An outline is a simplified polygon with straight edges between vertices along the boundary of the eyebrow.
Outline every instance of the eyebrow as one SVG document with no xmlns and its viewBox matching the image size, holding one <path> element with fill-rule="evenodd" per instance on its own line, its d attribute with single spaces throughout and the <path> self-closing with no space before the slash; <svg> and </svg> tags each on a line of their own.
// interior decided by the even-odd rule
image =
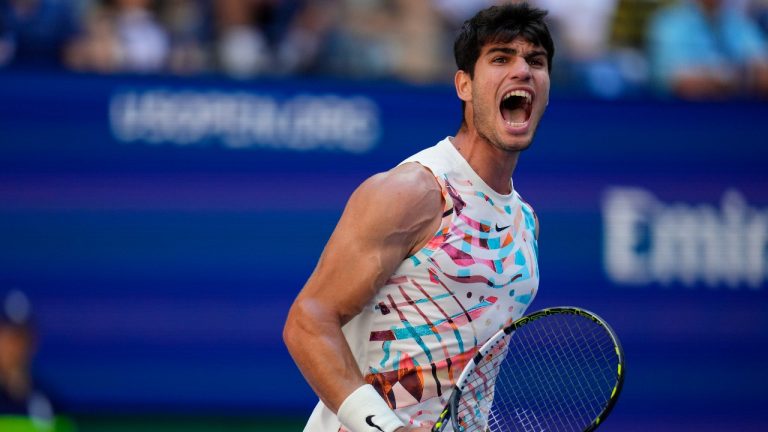
<svg viewBox="0 0 768 432">
<path fill-rule="evenodd" d="M 501 46 L 497 46 L 489 49 L 486 55 L 489 55 L 495 53 L 501 53 L 511 55 L 520 55 L 517 49 Z M 529 52 L 523 57 L 530 58 L 540 56 L 545 56 L 545 58 L 547 54 L 546 50 L 536 49 Z"/>
</svg>

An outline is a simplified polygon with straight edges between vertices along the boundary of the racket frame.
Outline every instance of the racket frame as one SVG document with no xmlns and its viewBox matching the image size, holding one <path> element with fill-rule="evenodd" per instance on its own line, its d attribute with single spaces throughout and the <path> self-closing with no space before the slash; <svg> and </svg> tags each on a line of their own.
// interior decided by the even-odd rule
<svg viewBox="0 0 768 432">
<path fill-rule="evenodd" d="M 471 361 L 467 364 L 457 380 L 451 395 L 444 409 L 438 417 L 437 421 L 433 427 L 431 432 L 442 432 L 450 421 L 456 431 L 457 426 L 453 414 L 458 411 L 458 404 L 468 377 L 485 356 L 497 344 L 516 330 L 539 319 L 553 315 L 565 314 L 578 315 L 589 319 L 604 328 L 611 337 L 618 360 L 617 371 L 617 381 L 607 402 L 600 414 L 582 432 L 592 432 L 605 420 L 612 410 L 616 403 L 623 387 L 625 371 L 625 361 L 623 349 L 615 332 L 607 322 L 597 315 L 587 310 L 571 306 L 558 306 L 540 310 L 520 318 L 496 333 L 482 345 Z"/>
</svg>

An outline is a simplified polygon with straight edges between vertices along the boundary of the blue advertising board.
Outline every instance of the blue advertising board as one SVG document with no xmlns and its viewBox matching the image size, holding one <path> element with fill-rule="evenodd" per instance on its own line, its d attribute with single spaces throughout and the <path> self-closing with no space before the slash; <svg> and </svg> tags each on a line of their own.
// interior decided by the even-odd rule
<svg viewBox="0 0 768 432">
<path fill-rule="evenodd" d="M 19 289 L 30 297 L 41 337 L 35 372 L 72 412 L 189 412 L 307 414 L 316 400 L 282 345 L 281 330 L 288 308 L 311 271 L 351 192 L 367 176 L 386 169 L 459 129 L 460 105 L 452 89 L 379 82 L 280 80 L 236 81 L 209 79 L 3 73 L 0 84 L 0 289 Z M 604 431 L 723 430 L 759 431 L 768 428 L 763 411 L 768 401 L 768 212 L 768 103 L 741 101 L 697 104 L 646 99 L 607 101 L 573 98 L 555 91 L 533 147 L 524 153 L 514 177 L 515 187 L 536 210 L 541 224 L 540 249 L 541 285 L 532 309 L 565 304 L 582 306 L 603 316 L 619 333 L 627 355 L 627 376 L 623 396 Z"/>
</svg>

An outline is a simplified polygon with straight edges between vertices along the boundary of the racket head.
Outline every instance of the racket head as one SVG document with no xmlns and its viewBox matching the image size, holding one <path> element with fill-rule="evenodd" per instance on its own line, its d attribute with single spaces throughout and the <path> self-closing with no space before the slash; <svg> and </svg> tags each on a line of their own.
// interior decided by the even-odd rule
<svg viewBox="0 0 768 432">
<path fill-rule="evenodd" d="M 624 372 L 624 353 L 617 336 L 611 327 L 600 317 L 583 309 L 565 306 L 545 309 L 523 317 L 497 333 L 482 346 L 461 374 L 445 411 L 438 422 L 442 430 L 450 420 L 453 430 L 462 432 L 487 431 L 566 431 L 573 432 L 592 431 L 605 420 L 615 404 L 623 386 Z"/>
</svg>

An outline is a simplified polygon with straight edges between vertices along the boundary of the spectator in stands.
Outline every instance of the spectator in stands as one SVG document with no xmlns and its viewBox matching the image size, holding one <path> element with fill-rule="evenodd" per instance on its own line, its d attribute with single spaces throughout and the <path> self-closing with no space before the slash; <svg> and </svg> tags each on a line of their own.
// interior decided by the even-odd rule
<svg viewBox="0 0 768 432">
<path fill-rule="evenodd" d="M 434 5 L 427 1 L 397 0 L 393 2 L 396 7 L 395 15 L 398 29 L 393 35 L 394 50 L 395 56 L 394 74 L 398 77 L 407 81 L 421 83 L 439 81 L 447 82 L 453 79 L 454 70 L 450 61 L 450 52 L 444 42 L 445 23 L 441 16 L 436 13 Z"/>
<path fill-rule="evenodd" d="M 339 13 L 337 0 L 304 0 L 296 7 L 292 9 L 285 7 L 281 8 L 281 15 L 286 17 L 287 24 L 285 30 L 276 34 L 276 55 L 280 72 L 298 74 L 323 72 L 323 58 L 327 53 L 329 41 L 334 28 L 338 25 Z"/>
<path fill-rule="evenodd" d="M 151 73 L 164 71 L 170 50 L 170 41 L 167 31 L 158 21 L 152 0 L 114 0 L 97 3 L 90 10 L 86 18 L 83 32 L 70 44 L 67 54 L 67 64 L 74 69 L 79 70 L 103 72 L 128 72 Z"/>
<path fill-rule="evenodd" d="M 564 55 L 577 62 L 586 62 L 602 58 L 608 50 L 611 25 L 618 0 L 582 0 L 577 2 L 557 0 L 535 0 L 533 3 L 549 11 L 549 18 L 558 35 Z"/>
<path fill-rule="evenodd" d="M 215 51 L 217 55 L 218 65 L 222 71 L 232 76 L 244 78 L 269 72 L 276 72 L 273 61 L 273 57 L 270 45 L 265 33 L 265 27 L 274 11 L 277 0 L 217 0 L 213 3 L 216 23 L 216 32 Z"/>
<path fill-rule="evenodd" d="M 465 21 L 475 15 L 478 11 L 494 5 L 500 4 L 510 1 L 498 0 L 431 0 L 434 9 L 446 20 L 453 33 L 457 33 Z M 448 39 L 452 41 L 456 34 L 451 34 Z"/>
<path fill-rule="evenodd" d="M 174 74 L 187 75 L 204 72 L 210 69 L 211 57 L 208 52 L 207 39 L 210 35 L 210 26 L 206 18 L 210 12 L 207 0 L 165 0 L 160 3 L 159 19 L 169 35 L 170 45 L 166 69 Z"/>
<path fill-rule="evenodd" d="M 326 70 L 332 74 L 370 79 L 397 78 L 413 82 L 450 81 L 452 76 L 451 52 L 445 48 L 446 33 L 449 29 L 443 12 L 450 9 L 437 9 L 433 1 L 383 0 L 341 0 L 338 24 L 333 30 L 329 49 L 330 53 Z"/>
<path fill-rule="evenodd" d="M 50 399 L 36 387 L 31 374 L 31 362 L 35 348 L 35 332 L 31 317 L 31 307 L 27 298 L 21 291 L 12 291 L 0 300 L 0 427 L 4 416 L 27 417 L 38 423 L 52 426 L 54 418 L 54 413 Z"/>
<path fill-rule="evenodd" d="M 617 6 L 618 0 L 591 0 L 573 1 L 551 0 L 533 0 L 533 4 L 549 11 L 548 17 L 557 46 L 561 47 L 557 60 L 560 66 L 554 70 L 552 82 L 565 87 L 577 89 L 585 88 L 591 92 L 607 97 L 615 97 L 622 93 L 626 86 L 626 80 L 612 50 L 610 39 L 611 26 Z"/>
<path fill-rule="evenodd" d="M 76 2 L 52 0 L 8 0 L 0 2 L 0 65 L 11 64 L 23 67 L 59 67 L 62 63 L 63 49 L 76 32 L 77 14 Z"/>
<path fill-rule="evenodd" d="M 756 19 L 764 34 L 768 34 L 768 0 L 754 0 L 750 5 L 750 11 Z"/>
<path fill-rule="evenodd" d="M 115 30 L 112 11 L 104 5 L 95 4 L 84 13 L 81 31 L 70 43 L 66 49 L 65 62 L 70 69 L 77 71 L 86 71 L 108 73 L 119 70 L 119 56 L 117 48 L 119 44 Z"/>
<path fill-rule="evenodd" d="M 157 72 L 163 70 L 169 53 L 170 43 L 166 29 L 160 24 L 152 7 L 153 0 L 115 0 L 115 28 L 119 45 L 118 49 L 120 54 L 120 67 L 121 71 L 144 72 Z"/>
<path fill-rule="evenodd" d="M 617 0 L 615 15 L 612 24 L 610 39 L 612 43 L 618 46 L 636 50 L 643 53 L 646 51 L 647 38 L 646 33 L 648 29 L 650 20 L 657 12 L 661 8 L 666 7 L 677 2 L 674 0 L 645 0 L 641 1 L 633 0 Z"/>
<path fill-rule="evenodd" d="M 740 95 L 745 96 L 768 95 L 768 45 L 758 26 L 735 6 L 725 0 L 688 0 L 661 10 L 653 19 L 648 32 L 650 61 L 653 76 L 660 88 L 682 98 L 691 99 L 719 99 Z"/>
<path fill-rule="evenodd" d="M 328 73 L 339 76 L 373 79 L 385 78 L 394 74 L 395 54 L 392 39 L 397 30 L 396 12 L 394 6 L 390 2 L 383 0 L 368 0 L 364 1 L 346 0 L 339 0 L 339 24 L 334 28 L 330 39 L 329 54 L 324 68 Z"/>
</svg>

